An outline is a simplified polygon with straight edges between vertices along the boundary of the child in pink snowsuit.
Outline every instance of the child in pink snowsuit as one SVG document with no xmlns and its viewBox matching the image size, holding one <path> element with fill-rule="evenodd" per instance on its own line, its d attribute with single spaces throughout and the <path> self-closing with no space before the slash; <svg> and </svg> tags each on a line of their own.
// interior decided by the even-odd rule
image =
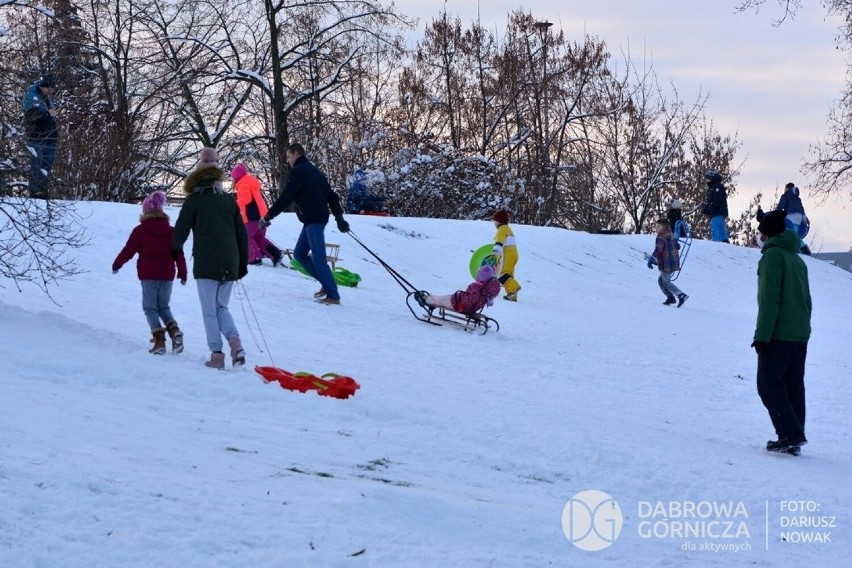
<svg viewBox="0 0 852 568">
<path fill-rule="evenodd" d="M 493 301 L 500 292 L 501 284 L 496 278 L 495 268 L 489 265 L 484 265 L 478 270 L 475 281 L 468 286 L 466 290 L 460 290 L 448 295 L 437 296 L 419 292 L 417 298 L 418 302 L 425 307 L 443 307 L 467 315 L 475 314 L 487 306 L 493 305 Z"/>
<path fill-rule="evenodd" d="M 266 215 L 268 209 L 261 193 L 261 183 L 256 177 L 249 173 L 245 164 L 239 163 L 232 169 L 231 176 L 234 181 L 238 207 L 240 211 L 247 231 L 249 247 L 249 264 L 260 265 L 264 256 L 271 258 L 274 267 L 281 263 L 284 252 L 266 237 L 266 229 L 260 227 L 258 221 Z"/>
</svg>

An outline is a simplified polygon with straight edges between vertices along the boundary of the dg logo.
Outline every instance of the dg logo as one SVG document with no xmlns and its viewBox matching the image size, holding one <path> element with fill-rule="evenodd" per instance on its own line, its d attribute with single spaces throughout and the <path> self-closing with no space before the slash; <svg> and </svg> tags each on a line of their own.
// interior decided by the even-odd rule
<svg viewBox="0 0 852 568">
<path fill-rule="evenodd" d="M 562 517 L 562 526 L 564 534 L 579 549 L 591 552 L 603 550 L 612 545 L 618 537 L 621 531 L 623 523 L 623 516 L 619 505 L 609 494 L 598 490 L 586 490 L 578 493 L 569 499 L 563 510 Z"/>
</svg>

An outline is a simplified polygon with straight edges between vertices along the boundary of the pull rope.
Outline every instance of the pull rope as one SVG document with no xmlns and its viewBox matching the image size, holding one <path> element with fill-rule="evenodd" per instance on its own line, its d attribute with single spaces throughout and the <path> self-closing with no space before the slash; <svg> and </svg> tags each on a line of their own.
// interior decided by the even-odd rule
<svg viewBox="0 0 852 568">
<path fill-rule="evenodd" d="M 237 290 L 241 308 L 245 322 L 254 343 L 260 352 L 266 352 L 269 356 L 272 366 L 276 366 L 274 360 L 259 322 L 248 295 L 247 290 L 241 280 L 237 280 Z M 248 305 L 248 309 L 254 321 L 254 325 L 257 329 L 257 335 L 248 317 L 246 309 L 246 304 Z M 263 345 L 262 347 L 258 339 L 258 334 Z"/>
<path fill-rule="evenodd" d="M 351 230 L 346 233 L 349 235 L 362 247 L 376 259 L 380 264 L 396 281 L 405 291 L 406 293 L 410 294 L 419 290 L 409 282 L 401 275 L 374 252 L 361 241 Z"/>
</svg>

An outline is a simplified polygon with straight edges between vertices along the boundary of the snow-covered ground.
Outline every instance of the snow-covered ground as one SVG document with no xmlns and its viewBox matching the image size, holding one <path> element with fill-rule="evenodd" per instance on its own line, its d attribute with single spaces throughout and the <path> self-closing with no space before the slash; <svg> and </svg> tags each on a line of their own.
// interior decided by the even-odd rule
<svg viewBox="0 0 852 568">
<path fill-rule="evenodd" d="M 249 366 L 219 373 L 201 365 L 208 354 L 193 280 L 174 289 L 172 308 L 187 337 L 182 355 L 151 356 L 134 262 L 113 277 L 109 266 L 138 219 L 138 206 L 86 202 L 78 205 L 92 241 L 78 252 L 78 264 L 89 272 L 51 289 L 53 300 L 31 287 L 19 293 L 5 281 L 0 303 L 0 567 L 240 566 L 848 566 L 852 520 L 850 416 L 850 274 L 808 257 L 814 308 L 807 372 L 809 442 L 800 457 L 767 455 L 762 447 L 774 434 L 754 384 L 756 357 L 749 347 L 755 318 L 757 250 L 696 241 L 677 284 L 691 297 L 682 308 L 668 307 L 641 255 L 653 247 L 652 236 L 604 236 L 518 225 L 520 303 L 498 302 L 486 312 L 500 322 L 500 332 L 479 336 L 418 322 L 406 309 L 403 290 L 356 241 L 329 228 L 326 240 L 341 243 L 342 265 L 364 278 L 358 288 L 342 288 L 342 306 L 323 306 L 311 300 L 318 285 L 293 270 L 253 267 L 230 305 L 248 351 Z M 412 283 L 437 294 L 467 286 L 469 253 L 493 237 L 492 223 L 348 216 L 356 235 Z M 253 365 L 352 375 L 362 388 L 348 401 L 291 392 L 261 381 Z M 299 227 L 294 215 L 277 218 L 269 234 L 280 246 L 293 246 Z M 584 490 L 604 491 L 619 505 L 596 508 L 596 494 L 577 495 L 566 534 L 561 520 L 568 500 Z M 604 550 L 589 552 L 614 535 L 620 519 L 620 535 Z M 801 519 L 834 526 L 800 527 Z M 596 530 L 585 530 L 592 511 Z"/>
</svg>

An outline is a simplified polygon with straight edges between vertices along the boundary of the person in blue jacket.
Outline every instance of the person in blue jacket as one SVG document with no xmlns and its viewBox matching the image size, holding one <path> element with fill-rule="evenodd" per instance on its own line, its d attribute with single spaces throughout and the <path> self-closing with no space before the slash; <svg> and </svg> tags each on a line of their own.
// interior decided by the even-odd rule
<svg viewBox="0 0 852 568">
<path fill-rule="evenodd" d="M 50 96 L 57 84 L 53 74 L 46 74 L 38 81 L 32 84 L 26 92 L 23 101 L 24 124 L 27 141 L 27 146 L 31 155 L 29 183 L 29 193 L 32 198 L 47 199 L 48 178 L 52 169 L 55 158 L 58 139 L 58 133 L 56 121 L 57 112 Z"/>
<path fill-rule="evenodd" d="M 353 179 L 346 195 L 346 207 L 348 212 L 357 214 L 375 212 L 383 212 L 385 198 L 370 192 L 368 186 L 367 174 L 361 169 L 357 168 L 354 173 Z"/>
<path fill-rule="evenodd" d="M 811 254 L 810 250 L 801 238 L 800 227 L 804 222 L 806 217 L 802 201 L 801 201 L 799 189 L 794 183 L 790 182 L 785 185 L 785 190 L 775 210 L 783 211 L 786 216 L 786 228 L 800 236 L 800 252 L 809 255 Z"/>
<path fill-rule="evenodd" d="M 291 168 L 285 185 L 279 197 L 259 223 L 261 229 L 268 225 L 273 219 L 293 202 L 297 216 L 303 227 L 293 251 L 293 256 L 310 275 L 321 283 L 321 289 L 313 295 L 321 304 L 340 305 L 340 298 L 337 285 L 332 272 L 327 262 L 324 231 L 329 219 L 329 210 L 333 213 L 340 232 L 345 233 L 349 231 L 349 224 L 343 217 L 343 212 L 338 194 L 332 190 L 326 176 L 306 158 L 303 146 L 297 142 L 289 145 L 286 151 L 286 159 Z"/>
</svg>

